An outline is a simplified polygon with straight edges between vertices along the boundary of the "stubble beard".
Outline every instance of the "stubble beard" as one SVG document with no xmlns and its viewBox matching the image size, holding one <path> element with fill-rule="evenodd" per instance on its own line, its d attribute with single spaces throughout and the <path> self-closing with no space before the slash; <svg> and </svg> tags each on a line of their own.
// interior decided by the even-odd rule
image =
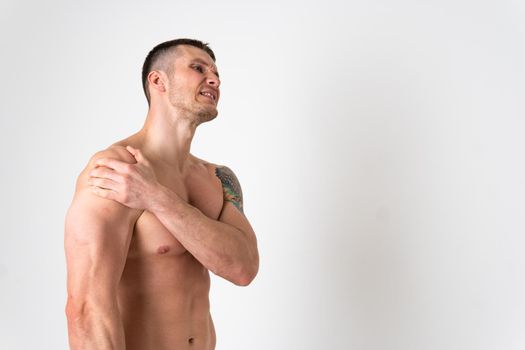
<svg viewBox="0 0 525 350">
<path fill-rule="evenodd" d="M 206 108 L 200 107 L 202 108 L 198 108 L 198 110 L 196 113 L 196 115 L 200 122 L 201 123 L 207 122 L 212 120 L 215 119 L 218 114 L 218 112 L 216 108 Z"/>
<path fill-rule="evenodd" d="M 170 94 L 169 99 L 171 105 L 175 108 L 183 112 L 183 114 L 190 118 L 199 124 L 210 121 L 216 118 L 218 114 L 217 109 L 210 106 L 205 106 L 195 100 L 192 101 L 188 98 L 186 99 L 177 94 Z"/>
</svg>

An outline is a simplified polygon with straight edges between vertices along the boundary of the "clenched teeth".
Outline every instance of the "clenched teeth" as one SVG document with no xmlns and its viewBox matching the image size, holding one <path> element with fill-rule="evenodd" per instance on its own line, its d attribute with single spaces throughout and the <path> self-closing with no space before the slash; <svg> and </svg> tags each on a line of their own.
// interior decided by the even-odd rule
<svg viewBox="0 0 525 350">
<path fill-rule="evenodd" d="M 206 92 L 201 92 L 201 95 L 207 96 L 211 98 L 215 101 L 215 96 L 210 93 Z"/>
</svg>

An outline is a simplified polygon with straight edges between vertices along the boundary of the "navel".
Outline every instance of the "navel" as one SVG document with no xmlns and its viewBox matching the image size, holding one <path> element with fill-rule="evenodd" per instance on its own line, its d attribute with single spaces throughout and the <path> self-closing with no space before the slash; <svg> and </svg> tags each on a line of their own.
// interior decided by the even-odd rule
<svg viewBox="0 0 525 350">
<path fill-rule="evenodd" d="M 194 342 L 194 338 L 192 337 L 191 337 L 188 339 L 188 343 L 191 344 L 195 343 Z"/>
<path fill-rule="evenodd" d="M 164 246 L 160 246 L 157 250 L 157 253 L 160 254 L 164 254 L 170 251 L 170 247 L 166 245 L 162 245 Z"/>
</svg>

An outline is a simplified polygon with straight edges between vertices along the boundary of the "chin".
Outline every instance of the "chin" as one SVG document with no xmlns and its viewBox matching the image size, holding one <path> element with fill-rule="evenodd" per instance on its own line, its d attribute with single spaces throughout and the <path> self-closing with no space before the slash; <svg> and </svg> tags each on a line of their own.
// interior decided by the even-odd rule
<svg viewBox="0 0 525 350">
<path fill-rule="evenodd" d="M 197 113 L 197 117 L 198 117 L 200 123 L 202 123 L 210 121 L 216 118 L 218 114 L 218 111 L 215 109 L 211 110 L 207 109 L 209 110 L 202 110 Z"/>
</svg>

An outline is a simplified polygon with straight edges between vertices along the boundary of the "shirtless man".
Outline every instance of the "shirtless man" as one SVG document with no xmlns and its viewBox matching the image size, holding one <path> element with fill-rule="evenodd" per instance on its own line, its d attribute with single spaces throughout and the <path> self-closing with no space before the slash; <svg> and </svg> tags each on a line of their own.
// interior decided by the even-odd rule
<svg viewBox="0 0 525 350">
<path fill-rule="evenodd" d="M 228 167 L 211 164 L 192 155 L 189 148 L 197 126 L 216 117 L 220 82 L 213 53 L 207 45 L 195 40 L 177 39 L 157 46 L 149 53 L 144 64 L 142 77 L 149 108 L 144 127 L 135 134 L 94 155 L 78 178 L 74 198 L 66 216 L 65 242 L 68 276 L 68 298 L 66 311 L 71 349 L 206 350 L 215 349 L 215 332 L 209 308 L 210 271 L 240 286 L 247 286 L 257 274 L 259 262 L 256 237 L 251 225 L 243 213 L 242 191 L 236 177 Z"/>
</svg>

